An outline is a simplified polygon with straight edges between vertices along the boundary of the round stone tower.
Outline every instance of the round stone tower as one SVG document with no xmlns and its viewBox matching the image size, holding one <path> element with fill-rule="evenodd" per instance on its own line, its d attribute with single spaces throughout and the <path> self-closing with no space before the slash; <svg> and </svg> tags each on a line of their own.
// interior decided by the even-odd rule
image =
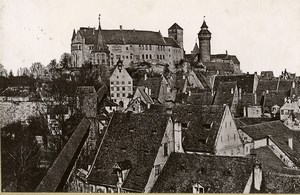
<svg viewBox="0 0 300 195">
<path fill-rule="evenodd" d="M 208 27 L 205 21 L 204 19 L 201 29 L 199 33 L 198 32 L 199 46 L 199 53 L 200 51 L 199 61 L 204 62 L 210 62 L 211 48 L 210 43 L 211 37 L 211 33 L 208 29 Z"/>
</svg>

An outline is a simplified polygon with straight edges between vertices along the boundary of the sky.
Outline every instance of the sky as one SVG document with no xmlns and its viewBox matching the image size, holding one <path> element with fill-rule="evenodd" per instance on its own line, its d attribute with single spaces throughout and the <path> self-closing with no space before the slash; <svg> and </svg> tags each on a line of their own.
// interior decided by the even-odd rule
<svg viewBox="0 0 300 195">
<path fill-rule="evenodd" d="M 212 36 L 211 45 L 212 54 L 224 53 L 227 49 L 228 54 L 237 56 L 241 64 L 242 71 L 252 73 L 256 71 L 260 74 L 261 70 L 273 70 L 276 76 L 285 69 L 300 76 L 300 0 L 294 0 L 163 0 L 60 0 L 0 0 L 0 62 L 8 70 L 12 69 L 15 73 L 19 67 L 30 67 L 32 63 L 37 62 L 47 65 L 53 59 L 59 60 L 61 55 L 66 52 L 70 54 L 70 46 L 73 29 L 78 29 L 82 27 L 98 27 L 98 15 L 101 14 L 101 23 L 102 29 L 118 29 L 121 24 L 124 29 L 160 31 L 164 36 L 168 36 L 167 30 L 176 21 L 184 30 L 184 48 L 186 53 L 190 53 L 195 44 L 204 16 Z"/>
</svg>

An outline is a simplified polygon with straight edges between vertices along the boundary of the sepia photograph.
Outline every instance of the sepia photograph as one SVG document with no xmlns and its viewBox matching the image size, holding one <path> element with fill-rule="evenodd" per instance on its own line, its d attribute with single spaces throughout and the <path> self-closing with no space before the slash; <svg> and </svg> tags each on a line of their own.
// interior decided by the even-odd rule
<svg viewBox="0 0 300 195">
<path fill-rule="evenodd" d="M 14 192 L 41 193 L 47 192 L 68 193 L 243 193 L 300 194 L 300 0 L 295 0 L 88 0 L 0 0 L 0 88 L 1 176 L 0 193 Z"/>
</svg>

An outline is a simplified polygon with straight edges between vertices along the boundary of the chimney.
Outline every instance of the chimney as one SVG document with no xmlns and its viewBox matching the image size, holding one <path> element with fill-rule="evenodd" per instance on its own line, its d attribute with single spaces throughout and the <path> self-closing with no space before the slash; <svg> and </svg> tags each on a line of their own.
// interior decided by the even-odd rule
<svg viewBox="0 0 300 195">
<path fill-rule="evenodd" d="M 262 182 L 262 167 L 260 162 L 256 159 L 254 164 L 253 171 L 254 178 L 253 179 L 253 185 L 255 189 L 260 191 Z"/>
<path fill-rule="evenodd" d="M 147 72 L 144 76 L 144 80 L 147 80 Z"/>
<path fill-rule="evenodd" d="M 293 138 L 288 138 L 288 145 L 292 150 L 293 148 Z"/>
<path fill-rule="evenodd" d="M 226 49 L 226 57 L 228 57 L 228 51 Z"/>
<path fill-rule="evenodd" d="M 254 93 L 254 105 L 257 105 L 257 95 L 258 94 Z"/>
<path fill-rule="evenodd" d="M 151 88 L 148 88 L 148 95 L 151 96 Z"/>
<path fill-rule="evenodd" d="M 191 96 L 191 91 L 188 91 L 188 96 Z"/>
<path fill-rule="evenodd" d="M 174 149 L 175 151 L 173 152 L 183 152 L 182 145 L 182 132 L 181 123 L 177 122 L 175 122 L 174 125 Z"/>
<path fill-rule="evenodd" d="M 183 79 L 187 78 L 186 77 L 184 73 L 183 75 Z"/>
<path fill-rule="evenodd" d="M 120 30 L 122 30 L 122 25 L 120 25 Z"/>
</svg>

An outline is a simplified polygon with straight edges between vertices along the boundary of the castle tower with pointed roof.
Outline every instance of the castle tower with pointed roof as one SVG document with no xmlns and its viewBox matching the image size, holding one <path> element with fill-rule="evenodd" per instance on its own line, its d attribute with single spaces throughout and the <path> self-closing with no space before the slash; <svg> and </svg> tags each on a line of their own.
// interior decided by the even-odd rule
<svg viewBox="0 0 300 195">
<path fill-rule="evenodd" d="M 204 18 L 201 28 L 200 32 L 198 33 L 199 45 L 199 49 L 200 53 L 199 60 L 202 62 L 210 62 L 211 52 L 210 39 L 211 41 L 211 33 L 208 29 L 208 27 Z"/>
<path fill-rule="evenodd" d="M 172 38 L 179 44 L 182 49 L 183 49 L 183 29 L 176 23 L 174 23 L 168 30 L 168 37 Z"/>
</svg>

